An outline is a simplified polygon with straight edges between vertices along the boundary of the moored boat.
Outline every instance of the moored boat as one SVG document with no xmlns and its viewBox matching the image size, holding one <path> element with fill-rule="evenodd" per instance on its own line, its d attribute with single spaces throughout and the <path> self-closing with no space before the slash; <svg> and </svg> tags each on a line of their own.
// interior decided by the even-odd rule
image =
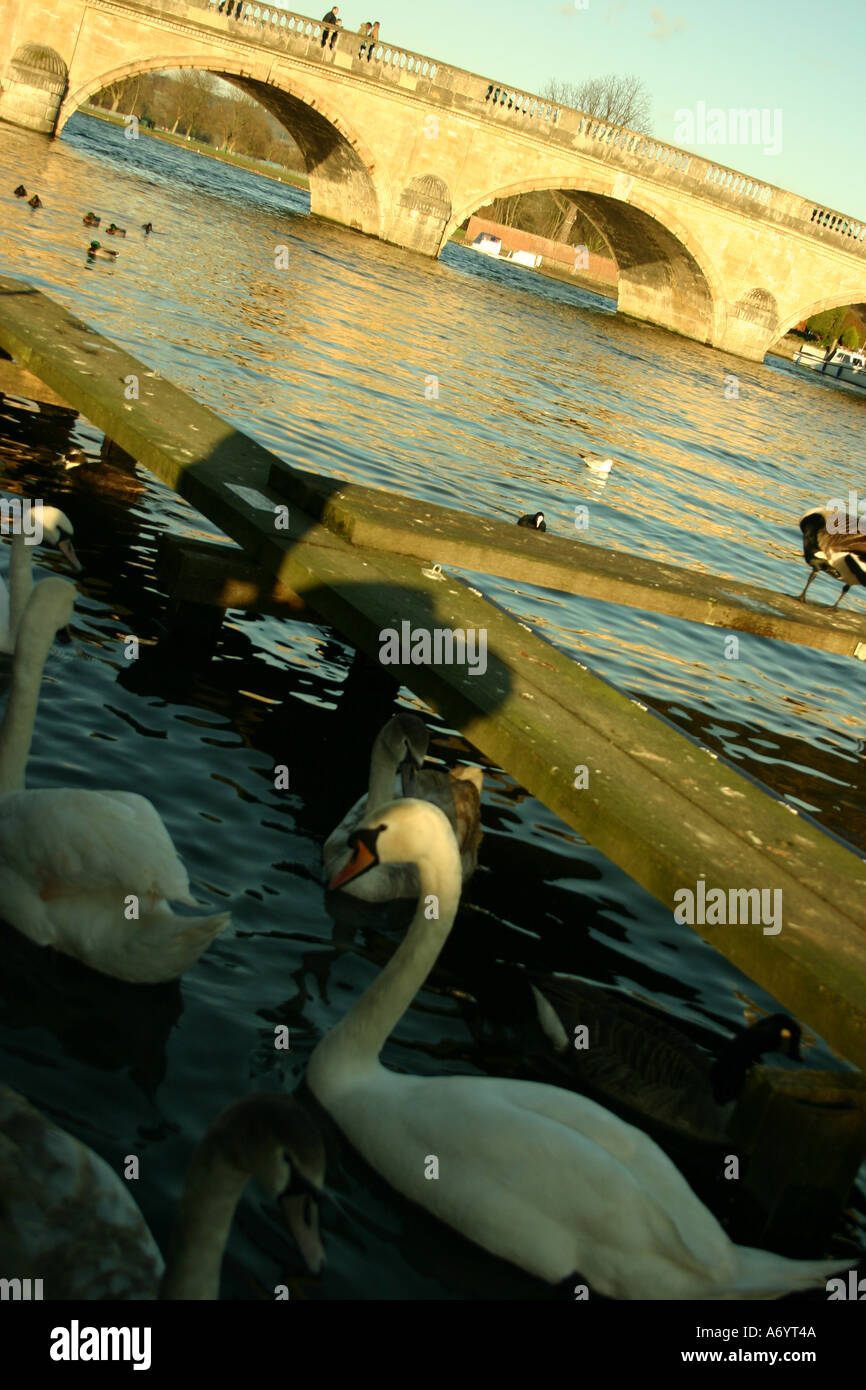
<svg viewBox="0 0 866 1390">
<path fill-rule="evenodd" d="M 863 352 L 837 347 L 832 353 L 813 344 L 804 344 L 794 356 L 793 362 L 797 365 L 818 371 L 823 375 L 861 387 L 866 389 L 866 357 Z"/>
</svg>

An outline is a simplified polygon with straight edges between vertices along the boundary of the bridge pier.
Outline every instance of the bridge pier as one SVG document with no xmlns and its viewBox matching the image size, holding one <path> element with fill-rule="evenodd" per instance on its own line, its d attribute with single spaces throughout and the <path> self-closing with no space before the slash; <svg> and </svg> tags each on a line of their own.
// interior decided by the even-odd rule
<svg viewBox="0 0 866 1390">
<path fill-rule="evenodd" d="M 9 65 L 5 81 L 0 84 L 0 120 L 42 134 L 53 135 L 62 101 L 66 92 L 68 77 L 66 65 L 60 55 L 52 49 L 36 43 L 19 46 Z"/>
<path fill-rule="evenodd" d="M 451 195 L 448 187 L 442 179 L 432 175 L 422 175 L 414 178 L 405 186 L 390 214 L 383 238 L 395 245 L 434 257 L 438 256 L 446 241 L 446 229 L 452 213 Z"/>
</svg>

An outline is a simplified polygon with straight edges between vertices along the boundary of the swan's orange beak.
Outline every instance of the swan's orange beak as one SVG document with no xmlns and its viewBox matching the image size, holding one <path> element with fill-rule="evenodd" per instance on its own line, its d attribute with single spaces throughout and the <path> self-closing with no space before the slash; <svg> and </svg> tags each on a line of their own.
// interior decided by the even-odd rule
<svg viewBox="0 0 866 1390">
<path fill-rule="evenodd" d="M 82 571 L 83 567 L 76 554 L 71 540 L 64 538 L 59 541 L 58 547 L 74 571 Z"/>
<path fill-rule="evenodd" d="M 373 866 L 377 862 L 376 857 L 364 842 L 359 840 L 356 845 L 353 856 L 332 881 L 329 886 L 330 891 L 334 891 L 347 882 L 355 878 Z"/>
</svg>

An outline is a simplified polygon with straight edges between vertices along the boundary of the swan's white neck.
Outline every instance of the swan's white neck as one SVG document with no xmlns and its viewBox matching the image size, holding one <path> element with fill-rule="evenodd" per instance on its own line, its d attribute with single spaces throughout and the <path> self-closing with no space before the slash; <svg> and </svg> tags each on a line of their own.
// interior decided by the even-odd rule
<svg viewBox="0 0 866 1390">
<path fill-rule="evenodd" d="M 159 1298 L 171 1300 L 218 1300 L 222 1262 L 236 1209 L 249 1175 L 212 1152 L 206 1157 L 197 1154 L 193 1159 L 187 1178 L 171 1249 L 160 1286 Z"/>
<path fill-rule="evenodd" d="M 24 789 L 27 762 L 29 757 L 44 666 L 55 634 L 55 625 L 36 622 L 26 613 L 20 625 L 14 658 L 10 692 L 4 716 L 0 728 L 0 796 Z"/>
<path fill-rule="evenodd" d="M 394 781 L 397 768 L 393 755 L 389 753 L 381 735 L 375 739 L 371 754 L 370 770 L 366 808 L 368 812 L 372 809 L 390 802 L 394 795 Z"/>
<path fill-rule="evenodd" d="M 433 826 L 427 840 L 424 858 L 416 861 L 421 885 L 419 903 L 406 936 L 393 957 L 341 1022 L 316 1047 L 308 1069 L 308 1082 L 316 1093 L 318 1081 L 347 1080 L 376 1063 L 382 1047 L 427 978 L 452 927 L 459 906 L 462 878 L 459 852 L 451 829 L 443 815 L 439 824 Z"/>
<path fill-rule="evenodd" d="M 32 546 L 27 544 L 24 535 L 16 532 L 11 541 L 10 574 L 9 586 L 10 590 L 10 636 L 14 645 L 27 603 L 33 588 L 33 575 Z"/>
</svg>

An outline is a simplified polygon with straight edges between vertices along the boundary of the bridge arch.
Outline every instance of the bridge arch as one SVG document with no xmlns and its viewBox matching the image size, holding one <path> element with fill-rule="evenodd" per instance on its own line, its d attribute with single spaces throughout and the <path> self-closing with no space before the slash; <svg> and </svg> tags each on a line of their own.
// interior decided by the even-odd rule
<svg viewBox="0 0 866 1390">
<path fill-rule="evenodd" d="M 839 291 L 821 297 L 781 318 L 779 331 L 776 337 L 781 337 L 798 323 L 828 310 L 856 304 L 866 304 L 866 278 L 858 290 Z"/>
<path fill-rule="evenodd" d="M 544 178 L 525 180 L 492 190 L 456 210 L 445 229 L 442 244 L 467 217 L 493 201 L 536 191 L 558 191 L 571 198 L 607 241 L 618 269 L 618 310 L 708 343 L 715 341 L 725 322 L 726 289 L 712 258 L 695 232 L 666 208 L 662 209 L 630 180 L 612 170 L 610 178 Z"/>
<path fill-rule="evenodd" d="M 163 55 L 134 60 L 92 76 L 69 92 L 60 110 L 55 135 L 59 135 L 70 117 L 97 92 L 114 83 L 146 72 L 184 70 L 206 71 L 227 80 L 258 102 L 285 127 L 301 151 L 310 183 L 311 212 L 373 235 L 382 236 L 382 207 L 388 204 L 390 192 L 365 141 L 337 109 L 325 98 L 292 75 L 290 83 L 275 80 L 268 69 L 257 75 L 248 62 L 220 54 Z"/>
</svg>

